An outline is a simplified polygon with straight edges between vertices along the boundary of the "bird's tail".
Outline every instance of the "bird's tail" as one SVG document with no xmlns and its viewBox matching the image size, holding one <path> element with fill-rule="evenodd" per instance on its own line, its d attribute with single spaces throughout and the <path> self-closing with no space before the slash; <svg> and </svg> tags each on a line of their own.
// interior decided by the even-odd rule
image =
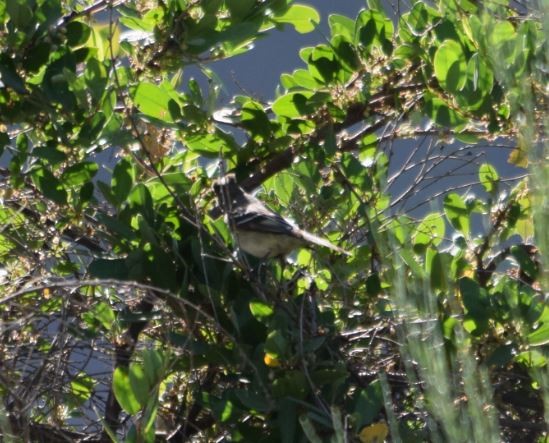
<svg viewBox="0 0 549 443">
<path fill-rule="evenodd" d="M 339 253 L 349 256 L 351 255 L 351 253 L 340 247 L 333 244 L 327 240 L 323 238 L 314 235 L 306 231 L 299 229 L 299 233 L 303 239 L 307 242 L 311 243 L 331 249 Z"/>
</svg>

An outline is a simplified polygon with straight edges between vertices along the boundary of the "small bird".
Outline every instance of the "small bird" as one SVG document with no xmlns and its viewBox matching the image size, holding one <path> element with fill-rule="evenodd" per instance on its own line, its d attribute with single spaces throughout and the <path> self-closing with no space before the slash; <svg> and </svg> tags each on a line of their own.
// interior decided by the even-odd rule
<svg viewBox="0 0 549 443">
<path fill-rule="evenodd" d="M 238 185 L 234 174 L 228 174 L 214 182 L 213 188 L 218 200 L 221 211 L 224 212 L 229 225 L 234 230 L 239 248 L 245 252 L 259 258 L 264 259 L 275 257 L 282 257 L 299 247 L 309 246 L 313 244 L 329 248 L 339 253 L 350 255 L 350 253 L 326 240 L 301 229 L 267 207 L 257 198 L 247 193 Z"/>
</svg>

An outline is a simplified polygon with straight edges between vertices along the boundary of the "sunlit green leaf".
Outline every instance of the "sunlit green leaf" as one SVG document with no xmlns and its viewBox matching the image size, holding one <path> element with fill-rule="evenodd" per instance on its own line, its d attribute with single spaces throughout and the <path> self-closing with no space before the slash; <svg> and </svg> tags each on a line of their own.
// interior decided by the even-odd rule
<svg viewBox="0 0 549 443">
<path fill-rule="evenodd" d="M 188 135 L 185 140 L 187 146 L 191 151 L 201 153 L 205 155 L 216 156 L 236 151 L 238 147 L 232 136 L 220 131 L 216 131 L 215 133 L 199 134 Z"/>
<path fill-rule="evenodd" d="M 433 257 L 430 263 L 430 267 L 428 270 L 430 277 L 431 285 L 432 289 L 447 290 L 452 277 L 451 274 L 451 266 L 453 259 L 452 255 L 448 253 L 436 253 Z"/>
<path fill-rule="evenodd" d="M 330 28 L 332 37 L 337 35 L 338 36 L 342 36 L 345 40 L 349 42 L 353 42 L 355 29 L 355 22 L 350 18 L 342 15 L 336 14 L 331 14 L 328 18 Z"/>
<path fill-rule="evenodd" d="M 445 213 L 452 226 L 468 237 L 470 224 L 469 217 L 469 211 L 462 197 L 455 193 L 449 193 L 444 199 L 444 207 Z"/>
<path fill-rule="evenodd" d="M 135 397 L 140 405 L 141 406 L 145 406 L 148 402 L 151 389 L 151 386 L 148 382 L 143 366 L 139 363 L 132 363 L 129 367 L 129 372 L 128 372 L 131 390 L 131 395 Z"/>
<path fill-rule="evenodd" d="M 166 363 L 166 357 L 164 353 L 160 350 L 154 349 L 148 349 L 143 352 L 143 367 L 147 382 L 148 385 L 151 389 L 158 386 L 162 380 L 164 376 L 164 370 Z"/>
<path fill-rule="evenodd" d="M 373 45 L 381 47 L 386 54 L 392 52 L 392 41 L 394 29 L 393 22 L 379 10 L 371 10 L 363 10 L 359 15 L 356 21 L 355 32 L 355 42 L 360 43 L 366 47 L 369 47 Z"/>
<path fill-rule="evenodd" d="M 495 168 L 491 164 L 485 163 L 480 166 L 479 171 L 479 180 L 482 185 L 486 191 L 486 192 L 490 193 L 496 190 L 499 180 L 499 176 Z"/>
<path fill-rule="evenodd" d="M 72 394 L 79 399 L 82 403 L 88 400 L 91 396 L 93 392 L 95 384 L 93 378 L 84 373 L 80 373 L 75 377 L 71 380 L 70 385 Z"/>
<path fill-rule="evenodd" d="M 174 122 L 180 118 L 180 109 L 178 104 L 163 87 L 148 82 L 140 82 L 133 95 L 135 104 L 141 112 L 147 115 L 166 122 Z"/>
<path fill-rule="evenodd" d="M 111 330 L 112 326 L 116 319 L 115 313 L 112 309 L 107 303 L 103 302 L 99 302 L 93 306 L 89 313 L 93 318 L 93 319 L 97 321 L 107 330 Z"/>
<path fill-rule="evenodd" d="M 434 59 L 434 71 L 437 78 L 443 88 L 450 92 L 455 93 L 459 91 L 464 85 L 467 79 L 466 74 L 467 65 L 464 53 L 460 44 L 453 40 L 445 40 L 436 51 Z"/>
<path fill-rule="evenodd" d="M 428 117 L 440 126 L 451 128 L 459 127 L 468 121 L 456 110 L 452 108 L 443 100 L 439 97 L 435 96 L 430 93 L 426 93 L 424 97 L 424 106 L 423 111 L 427 117 Z"/>
<path fill-rule="evenodd" d="M 294 92 L 283 95 L 274 101 L 272 108 L 277 115 L 291 118 L 309 114 L 314 112 L 315 108 L 310 104 L 308 103 L 308 99 L 312 97 L 314 93 L 310 91 L 301 91 L 299 92 Z"/>
<path fill-rule="evenodd" d="M 141 410 L 142 405 L 133 389 L 133 387 L 130 382 L 129 369 L 124 367 L 120 366 L 114 370 L 113 377 L 113 391 L 117 400 L 120 405 L 127 413 L 131 415 L 135 414 Z"/>
<path fill-rule="evenodd" d="M 285 23 L 293 25 L 298 33 L 307 33 L 313 31 L 320 22 L 320 16 L 316 10 L 312 7 L 301 4 L 293 4 L 281 15 L 274 16 L 273 19 L 276 23 Z"/>
<path fill-rule="evenodd" d="M 438 14 L 436 10 L 423 2 L 417 2 L 412 8 L 409 13 L 408 19 L 406 22 L 409 28 L 414 35 L 419 36 L 423 35 L 429 28 L 437 18 Z"/>
<path fill-rule="evenodd" d="M 547 359 L 546 354 L 542 353 L 537 350 L 532 350 L 526 351 L 520 353 L 515 357 L 515 361 L 523 364 L 528 367 L 538 368 L 542 368 L 547 366 Z"/>
<path fill-rule="evenodd" d="M 414 248 L 425 246 L 429 244 L 438 245 L 443 240 L 445 232 L 445 226 L 444 221 L 440 214 L 436 213 L 430 213 L 423 219 L 416 229 L 414 237 Z"/>
<path fill-rule="evenodd" d="M 65 169 L 61 176 L 61 181 L 66 185 L 72 187 L 81 186 L 92 179 L 98 171 L 98 167 L 97 163 L 91 162 L 80 162 Z"/>
<path fill-rule="evenodd" d="M 255 300 L 250 302 L 249 306 L 253 316 L 259 319 L 263 319 L 263 318 L 271 316 L 274 312 L 273 308 L 269 305 L 259 300 Z"/>
</svg>

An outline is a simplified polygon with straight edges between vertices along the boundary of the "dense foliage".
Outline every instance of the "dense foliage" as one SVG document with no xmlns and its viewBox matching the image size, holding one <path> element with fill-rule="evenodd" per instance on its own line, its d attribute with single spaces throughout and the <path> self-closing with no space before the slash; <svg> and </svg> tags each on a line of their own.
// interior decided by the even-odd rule
<svg viewBox="0 0 549 443">
<path fill-rule="evenodd" d="M 543 264 L 549 257 L 549 239 L 546 231 L 548 175 L 546 142 L 547 76 L 547 2 L 527 7 L 520 2 L 455 0 L 413 3 L 391 10 L 373 0 L 355 17 L 320 17 L 314 8 L 284 0 L 151 0 L 80 2 L 65 0 L 11 0 L 0 4 L 1 261 L 0 432 L 5 441 L 342 441 L 543 441 L 549 405 L 546 350 L 549 339 L 548 279 Z M 217 209 L 211 183 L 229 170 L 249 192 L 261 186 L 260 198 L 304 227 L 351 251 L 350 258 L 322 249 L 302 249 L 285 261 L 260 262 L 239 252 Z M 219 105 L 219 80 L 213 62 L 252 50 L 254 41 L 278 30 L 312 31 L 320 20 L 328 20 L 331 33 L 322 44 L 300 50 L 303 66 L 281 76 L 275 100 L 268 104 L 246 94 L 233 97 L 229 106 Z M 486 160 L 489 151 L 507 159 L 517 174 L 510 177 Z M 201 69 L 196 80 L 185 75 L 189 65 Z"/>
</svg>

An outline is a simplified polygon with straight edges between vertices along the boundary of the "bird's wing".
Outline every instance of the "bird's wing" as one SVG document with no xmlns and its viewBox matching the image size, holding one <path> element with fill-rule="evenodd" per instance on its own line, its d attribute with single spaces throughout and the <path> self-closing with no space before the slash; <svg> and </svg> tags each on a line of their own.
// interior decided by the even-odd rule
<svg viewBox="0 0 549 443">
<path fill-rule="evenodd" d="M 241 230 L 245 230 L 275 234 L 288 235 L 294 236 L 294 230 L 297 228 L 281 216 L 263 205 L 262 203 L 253 201 L 244 207 L 238 209 L 231 214 L 231 218 L 236 227 Z"/>
</svg>

